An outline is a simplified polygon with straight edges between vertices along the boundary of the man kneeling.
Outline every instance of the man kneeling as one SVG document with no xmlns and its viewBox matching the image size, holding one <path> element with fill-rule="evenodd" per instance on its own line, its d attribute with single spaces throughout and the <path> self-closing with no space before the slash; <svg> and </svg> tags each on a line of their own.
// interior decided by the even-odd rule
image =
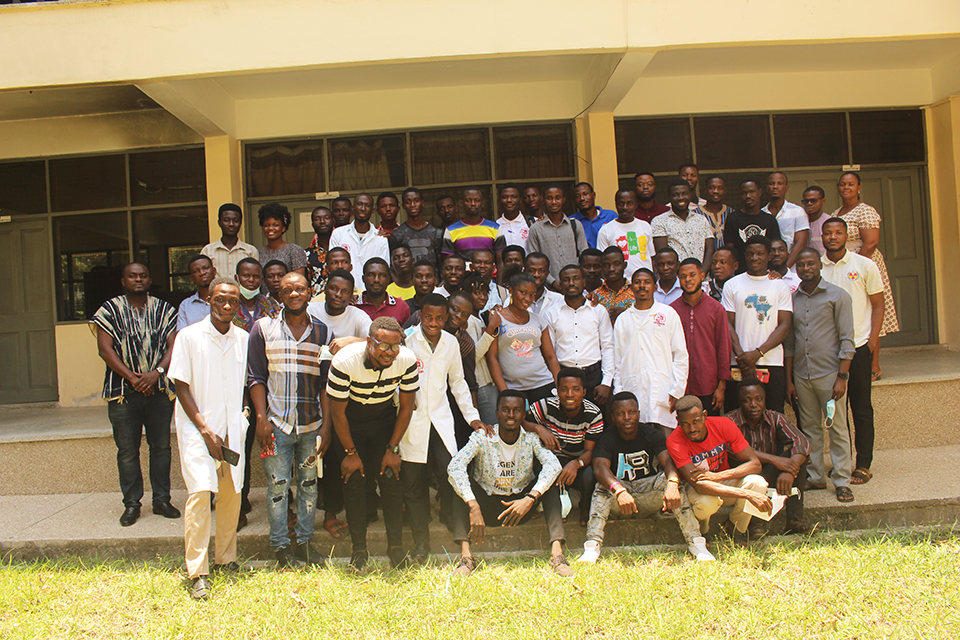
<svg viewBox="0 0 960 640">
<path fill-rule="evenodd" d="M 639 423 L 639 411 L 637 397 L 632 392 L 619 392 L 611 400 L 610 411 L 615 430 L 607 429 L 593 450 L 594 473 L 598 482 L 593 494 L 584 550 L 579 562 L 593 563 L 599 558 L 606 524 L 613 502 L 616 501 L 622 514 L 627 515 L 638 513 L 649 515 L 657 513 L 660 509 L 673 510 L 691 552 L 698 561 L 713 561 L 714 557 L 706 548 L 705 540 L 700 534 L 699 524 L 684 493 L 679 488 L 679 474 L 666 448 L 666 438 L 655 423 Z M 661 473 L 655 471 L 655 461 L 659 462 Z"/>
<path fill-rule="evenodd" d="M 709 531 L 709 518 L 725 504 L 734 503 L 733 509 L 724 528 L 732 539 L 735 529 L 742 534 L 746 532 L 752 516 L 743 510 L 748 499 L 759 511 L 769 512 L 773 506 L 766 494 L 767 482 L 760 474 L 761 464 L 757 456 L 733 421 L 725 417 L 705 417 L 701 401 L 696 396 L 688 395 L 677 401 L 676 414 L 680 428 L 674 430 L 667 438 L 668 451 L 682 478 L 688 484 L 687 495 L 697 519 L 707 523 L 704 532 Z M 728 452 L 741 463 L 731 468 Z"/>
<path fill-rule="evenodd" d="M 521 429 L 526 410 L 525 396 L 517 391 L 505 390 L 499 396 L 497 411 L 498 424 L 492 437 L 482 429 L 473 433 L 465 446 L 452 459 L 448 467 L 449 481 L 461 499 L 453 502 L 453 533 L 455 541 L 461 543 L 461 557 L 455 572 L 459 575 L 468 575 L 476 567 L 471 551 L 471 542 L 478 544 L 483 542 L 486 526 L 514 526 L 529 521 L 537 504 L 541 502 L 551 544 L 550 566 L 558 575 L 567 576 L 574 574 L 562 553 L 562 545 L 565 540 L 559 490 L 553 483 L 562 469 L 555 455 L 543 447 L 537 435 Z M 542 468 L 536 476 L 534 456 Z"/>
</svg>

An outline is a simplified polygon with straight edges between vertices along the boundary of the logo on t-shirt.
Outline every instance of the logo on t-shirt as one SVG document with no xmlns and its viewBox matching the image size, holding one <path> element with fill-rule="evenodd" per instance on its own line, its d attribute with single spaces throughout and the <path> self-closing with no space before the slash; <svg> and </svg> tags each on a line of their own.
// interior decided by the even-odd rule
<svg viewBox="0 0 960 640">
<path fill-rule="evenodd" d="M 629 260 L 630 255 L 640 255 L 642 259 L 646 259 L 646 248 L 647 236 L 638 237 L 635 231 L 629 231 L 623 236 L 618 237 L 616 240 L 617 247 L 623 252 L 625 260 Z"/>
<path fill-rule="evenodd" d="M 757 315 L 757 319 L 760 324 L 764 324 L 769 318 L 769 311 L 771 310 L 772 306 L 765 295 L 753 294 L 746 298 L 744 305 L 748 309 L 754 309 Z"/>
<path fill-rule="evenodd" d="M 527 239 L 529 234 L 528 229 L 524 228 L 526 229 L 521 230 L 520 233 L 520 238 L 523 239 Z"/>
<path fill-rule="evenodd" d="M 658 326 L 665 326 L 665 315 L 661 313 L 657 313 L 653 319 L 653 323 Z"/>
<path fill-rule="evenodd" d="M 418 375 L 422 375 L 424 372 L 424 365 L 422 359 L 419 358 L 417 359 Z"/>
<path fill-rule="evenodd" d="M 847 275 L 848 279 L 852 281 L 856 281 L 860 278 L 860 274 L 856 271 L 849 271 Z"/>
<path fill-rule="evenodd" d="M 617 470 L 617 478 L 621 480 L 632 481 L 653 474 L 653 469 L 650 458 L 646 451 L 639 451 L 631 453 L 622 453 L 618 454 Z"/>
<path fill-rule="evenodd" d="M 510 344 L 510 346 L 514 351 L 518 358 L 527 358 L 532 357 L 533 343 L 533 339 L 525 340 L 514 339 Z"/>
<path fill-rule="evenodd" d="M 744 242 L 750 238 L 757 235 L 761 235 L 762 236 L 766 234 L 765 230 L 758 225 L 754 224 L 750 224 L 745 227 L 739 231 L 739 235 Z"/>
<path fill-rule="evenodd" d="M 515 461 L 505 461 L 501 460 L 498 464 L 497 474 L 494 480 L 494 486 L 499 490 L 511 494 L 516 475 L 516 465 Z"/>
<path fill-rule="evenodd" d="M 699 468 L 711 471 L 721 471 L 727 458 L 726 451 L 729 446 L 725 442 L 720 444 L 708 451 L 704 451 L 696 454 L 691 457 L 692 462 Z"/>
</svg>

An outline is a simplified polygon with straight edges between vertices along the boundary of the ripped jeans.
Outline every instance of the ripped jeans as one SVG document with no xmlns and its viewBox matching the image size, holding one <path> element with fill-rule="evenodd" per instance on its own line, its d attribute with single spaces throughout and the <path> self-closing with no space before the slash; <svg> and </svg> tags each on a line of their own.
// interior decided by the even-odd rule
<svg viewBox="0 0 960 640">
<path fill-rule="evenodd" d="M 315 527 L 315 511 L 318 494 L 317 463 L 315 456 L 317 430 L 300 434 L 286 434 L 274 425 L 275 455 L 263 458 L 265 474 L 268 482 L 267 513 L 269 528 L 269 544 L 274 549 L 290 547 L 287 522 L 288 492 L 291 481 L 291 472 L 295 461 L 297 476 L 297 523 L 295 529 L 296 540 L 299 545 L 312 541 Z"/>
</svg>

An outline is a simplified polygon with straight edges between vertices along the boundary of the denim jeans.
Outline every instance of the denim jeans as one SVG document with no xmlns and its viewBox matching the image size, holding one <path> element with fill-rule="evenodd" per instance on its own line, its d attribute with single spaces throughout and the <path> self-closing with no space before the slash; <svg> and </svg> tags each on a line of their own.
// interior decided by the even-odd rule
<svg viewBox="0 0 960 640">
<path fill-rule="evenodd" d="M 313 538 L 315 526 L 315 511 L 318 493 L 317 466 L 315 451 L 317 431 L 300 434 L 293 432 L 289 436 L 274 426 L 275 455 L 264 457 L 264 470 L 268 481 L 267 514 L 269 529 L 269 544 L 274 549 L 290 547 L 287 522 L 288 492 L 291 482 L 291 469 L 296 463 L 297 481 L 297 522 L 295 530 L 297 544 L 309 543 Z"/>
<path fill-rule="evenodd" d="M 481 421 L 487 424 L 493 424 L 497 423 L 496 411 L 497 401 L 499 393 L 495 385 L 491 383 L 479 388 L 477 392 L 478 410 Z"/>
<path fill-rule="evenodd" d="M 170 501 L 171 434 L 171 420 L 174 404 L 164 393 L 158 391 L 149 396 L 133 391 L 119 401 L 108 402 L 108 414 L 117 448 L 117 462 L 124 507 L 140 507 L 144 491 L 140 459 L 141 438 L 145 430 L 150 453 L 150 478 L 153 494 L 153 505 Z"/>
</svg>

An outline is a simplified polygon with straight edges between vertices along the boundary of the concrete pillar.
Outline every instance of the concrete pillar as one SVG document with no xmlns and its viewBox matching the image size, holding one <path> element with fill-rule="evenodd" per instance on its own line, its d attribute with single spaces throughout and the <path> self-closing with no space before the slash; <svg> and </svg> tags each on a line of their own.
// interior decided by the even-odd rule
<svg viewBox="0 0 960 640">
<path fill-rule="evenodd" d="M 208 226 L 211 241 L 218 239 L 221 233 L 217 223 L 218 210 L 221 205 L 228 202 L 243 205 L 242 163 L 241 146 L 239 141 L 232 136 L 222 136 L 204 138 L 205 150 L 206 176 L 208 211 Z M 244 211 L 245 227 L 250 217 L 250 212 Z M 242 229 L 239 237 L 244 238 L 244 233 Z"/>
<path fill-rule="evenodd" d="M 581 180 L 591 182 L 597 195 L 597 204 L 604 208 L 615 210 L 614 199 L 618 184 L 617 158 L 613 114 L 609 112 L 587 113 L 576 121 L 578 149 L 578 174 Z"/>
<path fill-rule="evenodd" d="M 960 173 L 960 96 L 953 96 L 926 109 L 926 132 L 927 136 L 935 286 L 936 293 L 939 341 L 955 348 L 960 347 L 960 300 L 953 287 L 955 280 L 951 275 L 960 272 L 960 252 L 956 251 L 960 243 L 960 185 L 957 180 Z"/>
</svg>

